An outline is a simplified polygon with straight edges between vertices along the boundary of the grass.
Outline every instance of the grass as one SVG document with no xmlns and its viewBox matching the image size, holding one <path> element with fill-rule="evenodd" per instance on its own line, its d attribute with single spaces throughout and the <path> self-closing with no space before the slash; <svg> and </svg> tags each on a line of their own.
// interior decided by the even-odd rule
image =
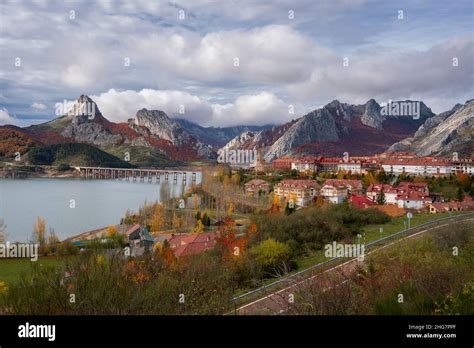
<svg viewBox="0 0 474 348">
<path fill-rule="evenodd" d="M 42 266 L 54 266 L 59 264 L 61 258 L 51 257 L 43 257 L 34 262 L 29 259 L 24 258 L 8 259 L 0 259 L 0 281 L 5 281 L 7 286 L 8 286 L 19 280 L 22 274 L 29 274 L 32 270 L 32 264 L 36 263 Z"/>
<path fill-rule="evenodd" d="M 404 221 L 406 221 L 406 216 L 401 216 L 403 217 L 392 218 L 392 220 L 385 224 L 368 225 L 363 229 L 363 233 L 365 233 L 365 243 L 368 243 L 401 231 L 405 229 Z M 306 256 L 296 260 L 297 267 L 286 276 L 290 276 L 295 273 L 328 260 L 328 259 L 324 254 L 324 249 L 321 249 L 308 256 Z M 432 214 L 428 213 L 420 213 L 414 214 L 411 223 L 411 228 L 433 220 L 449 217 L 449 213 L 445 213 Z M 256 293 L 245 298 L 244 302 L 238 301 L 239 304 L 244 303 L 261 296 L 261 293 Z M 261 285 L 268 285 L 278 280 L 274 278 L 264 279 Z M 241 289 L 235 293 L 237 296 L 253 289 Z M 459 215 L 463 212 L 451 212 L 451 216 Z M 380 227 L 383 227 L 383 231 L 382 236 L 380 233 Z M 358 242 L 356 238 L 355 243 Z"/>
<path fill-rule="evenodd" d="M 405 216 L 393 218 L 390 222 L 383 224 L 369 225 L 364 227 L 363 232 L 364 237 L 362 241 L 364 243 L 368 243 L 404 230 L 405 228 L 404 222 L 407 220 Z M 325 261 L 328 259 L 324 256 L 324 250 L 318 250 L 318 251 L 309 256 L 304 257 L 297 260 L 297 270 L 304 269 Z M 436 214 L 422 213 L 413 214 L 411 221 L 410 227 L 414 227 L 433 220 L 449 217 L 449 212 Z M 452 212 L 451 216 L 459 215 L 461 212 Z M 379 233 L 382 226 L 383 232 Z M 356 237 L 354 243 L 358 242 Z"/>
</svg>

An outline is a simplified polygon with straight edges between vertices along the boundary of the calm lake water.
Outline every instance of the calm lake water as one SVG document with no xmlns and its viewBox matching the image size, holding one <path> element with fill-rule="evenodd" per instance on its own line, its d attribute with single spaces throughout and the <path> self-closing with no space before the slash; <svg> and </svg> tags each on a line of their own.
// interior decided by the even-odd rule
<svg viewBox="0 0 474 348">
<path fill-rule="evenodd" d="M 173 180 L 170 174 L 169 185 L 144 182 L 102 180 L 58 179 L 0 179 L 0 217 L 5 220 L 8 241 L 12 242 L 19 241 L 24 242 L 30 239 L 33 227 L 37 217 L 41 217 L 46 220 L 47 232 L 51 227 L 61 240 L 79 233 L 119 223 L 127 210 L 136 211 L 145 202 L 160 201 L 160 185 L 164 185 L 173 196 L 178 196 L 183 192 L 182 181 L 182 176 L 178 175 L 177 184 L 173 184 Z M 187 173 L 187 187 L 191 186 L 191 173 Z M 70 208 L 70 199 L 75 199 L 75 208 Z M 198 172 L 197 183 L 201 183 L 201 176 Z"/>
</svg>

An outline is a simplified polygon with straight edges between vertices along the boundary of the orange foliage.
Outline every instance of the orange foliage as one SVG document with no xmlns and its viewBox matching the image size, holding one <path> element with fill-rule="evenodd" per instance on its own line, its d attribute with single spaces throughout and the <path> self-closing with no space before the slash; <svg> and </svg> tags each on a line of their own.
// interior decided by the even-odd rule
<svg viewBox="0 0 474 348">
<path fill-rule="evenodd" d="M 13 129 L 7 128 L 0 128 L 0 156 L 11 157 L 15 156 L 16 151 L 23 155 L 28 149 L 34 145 L 33 139 L 27 135 L 19 131 Z"/>
</svg>

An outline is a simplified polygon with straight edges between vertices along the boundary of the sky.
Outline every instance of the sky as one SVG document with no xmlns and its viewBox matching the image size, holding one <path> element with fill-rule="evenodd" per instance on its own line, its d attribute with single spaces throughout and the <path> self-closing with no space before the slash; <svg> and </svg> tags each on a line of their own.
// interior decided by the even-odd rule
<svg viewBox="0 0 474 348">
<path fill-rule="evenodd" d="M 57 118 L 57 104 L 75 100 L 82 94 L 90 96 L 96 103 L 104 116 L 113 122 L 124 122 L 142 108 L 164 110 L 170 117 L 186 119 L 204 126 L 218 126 L 280 124 L 303 115 L 334 100 L 360 105 L 372 98 L 383 104 L 391 100 L 421 100 L 437 114 L 474 97 L 474 1 L 414 0 L 400 1 L 378 0 L 227 0 L 121 1 L 115 0 L 53 1 L 43 0 L 11 1 L 1 0 L 0 5 L 0 124 L 26 126 Z"/>
</svg>

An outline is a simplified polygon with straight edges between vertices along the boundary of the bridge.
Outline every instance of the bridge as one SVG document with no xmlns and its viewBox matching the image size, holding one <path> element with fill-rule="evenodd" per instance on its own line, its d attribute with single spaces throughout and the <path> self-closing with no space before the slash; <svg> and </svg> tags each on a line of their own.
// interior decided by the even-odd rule
<svg viewBox="0 0 474 348">
<path fill-rule="evenodd" d="M 107 179 L 116 180 L 137 181 L 153 183 L 170 182 L 171 179 L 175 185 L 178 183 L 178 177 L 184 185 L 189 179 L 193 185 L 197 184 L 197 175 L 201 171 L 191 171 L 179 169 L 156 169 L 134 168 L 115 168 L 93 167 L 74 167 L 75 171 L 79 171 L 81 177 L 88 179 Z"/>
</svg>

